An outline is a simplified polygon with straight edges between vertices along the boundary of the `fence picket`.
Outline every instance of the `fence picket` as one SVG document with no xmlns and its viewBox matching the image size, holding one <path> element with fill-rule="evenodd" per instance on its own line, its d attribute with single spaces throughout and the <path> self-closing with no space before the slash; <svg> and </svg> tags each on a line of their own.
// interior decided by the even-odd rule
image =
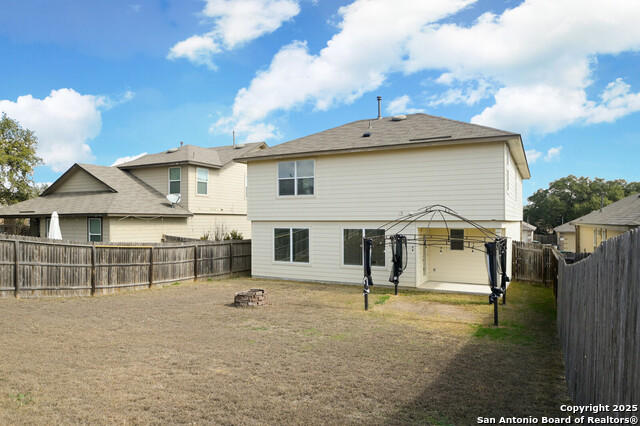
<svg viewBox="0 0 640 426">
<path fill-rule="evenodd" d="M 157 284 L 206 277 L 221 277 L 251 271 L 251 240 L 244 240 L 216 242 L 210 241 L 200 241 L 177 243 L 100 243 L 59 241 L 28 237 L 0 235 L 0 297 L 76 296 L 111 293 L 123 289 L 148 288 Z"/>
</svg>

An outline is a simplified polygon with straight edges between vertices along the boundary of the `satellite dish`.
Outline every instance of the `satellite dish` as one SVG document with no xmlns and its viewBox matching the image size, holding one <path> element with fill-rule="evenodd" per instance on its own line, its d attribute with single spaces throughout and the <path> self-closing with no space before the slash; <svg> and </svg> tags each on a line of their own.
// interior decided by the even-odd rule
<svg viewBox="0 0 640 426">
<path fill-rule="evenodd" d="M 181 195 L 179 194 L 170 194 L 166 196 L 167 200 L 172 204 L 172 208 L 174 204 L 179 203 L 181 199 Z"/>
</svg>

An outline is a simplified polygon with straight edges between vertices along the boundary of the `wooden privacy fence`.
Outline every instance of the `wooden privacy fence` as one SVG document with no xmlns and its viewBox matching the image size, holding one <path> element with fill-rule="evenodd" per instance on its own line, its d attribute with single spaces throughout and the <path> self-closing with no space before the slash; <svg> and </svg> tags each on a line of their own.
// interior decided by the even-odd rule
<svg viewBox="0 0 640 426">
<path fill-rule="evenodd" d="M 221 276 L 250 272 L 251 266 L 251 240 L 236 240 L 219 242 L 207 241 L 192 243 L 173 243 L 169 244 L 155 243 L 89 243 L 60 241 L 26 237 L 0 236 L 0 297 L 78 296 L 110 293 L 124 289 L 144 288 L 169 282 Z"/>
<path fill-rule="evenodd" d="M 636 229 L 625 234 L 603 242 L 590 257 L 573 264 L 566 264 L 558 252 L 558 290 L 557 301 L 558 329 L 565 359 L 567 383 L 574 402 L 579 405 L 596 404 L 640 404 L 640 232 Z M 615 416 L 620 413 L 607 412 L 602 414 Z M 638 414 L 628 412 L 620 415 Z"/>
<path fill-rule="evenodd" d="M 512 247 L 512 275 L 514 280 L 528 282 L 538 283 L 548 287 L 555 287 L 557 280 L 557 261 L 554 255 L 554 251 L 553 247 L 535 243 L 530 243 L 514 241 Z"/>
</svg>

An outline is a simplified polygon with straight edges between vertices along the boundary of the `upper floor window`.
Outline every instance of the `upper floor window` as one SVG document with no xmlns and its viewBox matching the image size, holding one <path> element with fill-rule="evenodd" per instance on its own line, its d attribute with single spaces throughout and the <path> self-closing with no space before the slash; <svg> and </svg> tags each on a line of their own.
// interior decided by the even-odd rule
<svg viewBox="0 0 640 426">
<path fill-rule="evenodd" d="M 282 196 L 301 195 L 314 195 L 314 160 L 298 160 L 278 163 L 278 195 Z"/>
<path fill-rule="evenodd" d="M 181 167 L 173 167 L 169 169 L 169 194 L 181 194 Z"/>
<path fill-rule="evenodd" d="M 204 168 L 197 168 L 197 188 L 196 190 L 198 195 L 208 195 L 208 188 L 209 170 Z"/>
</svg>

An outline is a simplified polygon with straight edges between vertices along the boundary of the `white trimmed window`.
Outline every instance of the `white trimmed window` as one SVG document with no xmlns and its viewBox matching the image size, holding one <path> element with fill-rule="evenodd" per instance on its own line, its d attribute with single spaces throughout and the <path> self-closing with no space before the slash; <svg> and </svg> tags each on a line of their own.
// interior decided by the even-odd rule
<svg viewBox="0 0 640 426">
<path fill-rule="evenodd" d="M 51 222 L 51 218 L 46 218 L 45 233 L 45 238 L 48 238 L 50 227 Z"/>
<path fill-rule="evenodd" d="M 274 261 L 283 262 L 309 263 L 309 228 L 274 228 Z"/>
<path fill-rule="evenodd" d="M 371 265 L 378 267 L 385 267 L 385 231 L 382 229 L 343 229 L 343 265 L 363 265 L 363 235 L 367 238 L 371 238 L 373 242 L 371 257 Z"/>
<path fill-rule="evenodd" d="M 88 241 L 98 242 L 102 241 L 102 218 L 88 218 Z"/>
<path fill-rule="evenodd" d="M 278 162 L 278 196 L 314 195 L 314 184 L 315 164 L 315 160 L 300 160 L 296 161 Z"/>
<path fill-rule="evenodd" d="M 168 169 L 169 177 L 169 194 L 181 194 L 181 167 L 173 167 Z"/>
<path fill-rule="evenodd" d="M 197 180 L 196 184 L 197 186 L 196 193 L 199 195 L 208 195 L 208 190 L 209 170 L 205 168 L 197 168 L 196 170 Z"/>
</svg>

